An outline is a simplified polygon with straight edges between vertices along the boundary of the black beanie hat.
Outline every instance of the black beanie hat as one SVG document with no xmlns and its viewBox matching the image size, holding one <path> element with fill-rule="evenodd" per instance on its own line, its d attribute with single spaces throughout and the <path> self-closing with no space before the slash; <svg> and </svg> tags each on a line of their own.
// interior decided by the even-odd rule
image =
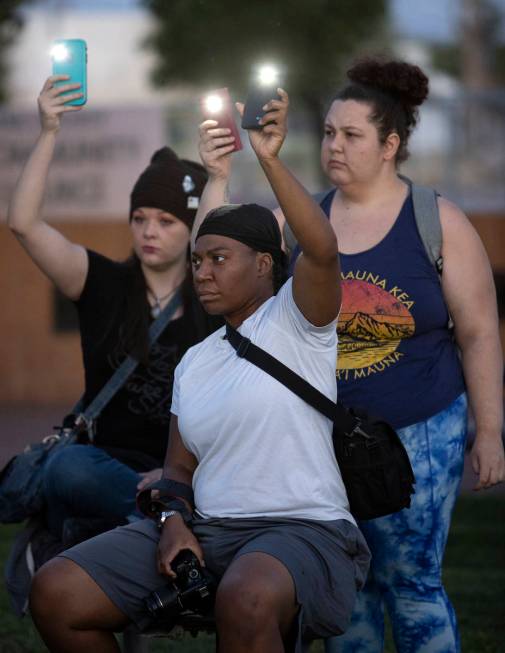
<svg viewBox="0 0 505 653">
<path fill-rule="evenodd" d="M 210 211 L 199 228 L 196 239 L 206 234 L 221 235 L 240 241 L 256 251 L 270 253 L 274 261 L 285 264 L 285 255 L 282 249 L 282 238 L 278 223 L 272 211 L 257 204 L 232 204 L 222 206 Z"/>
<path fill-rule="evenodd" d="M 191 229 L 207 177 L 204 167 L 196 162 L 180 159 L 174 151 L 168 147 L 163 147 L 153 154 L 150 164 L 139 177 L 132 190 L 130 200 L 130 221 L 135 210 L 141 207 L 150 207 L 160 209 L 173 215 L 185 223 Z"/>
</svg>

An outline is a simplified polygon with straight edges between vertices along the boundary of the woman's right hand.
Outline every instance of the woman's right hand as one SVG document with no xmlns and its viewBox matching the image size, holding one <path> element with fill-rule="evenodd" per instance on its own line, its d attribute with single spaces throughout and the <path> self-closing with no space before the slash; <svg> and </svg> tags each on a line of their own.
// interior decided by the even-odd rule
<svg viewBox="0 0 505 653">
<path fill-rule="evenodd" d="M 234 139 L 229 128 L 219 127 L 217 121 L 209 119 L 199 125 L 199 151 L 201 159 L 208 173 L 210 178 L 219 178 L 226 179 L 230 176 L 231 158 L 231 154 L 234 150 Z"/>
<path fill-rule="evenodd" d="M 191 531 L 185 524 L 181 516 L 177 514 L 168 518 L 164 525 L 158 547 L 157 557 L 158 565 L 158 571 L 163 574 L 175 579 L 176 575 L 171 566 L 171 563 L 180 551 L 187 549 L 191 550 L 197 557 L 201 566 L 205 566 L 203 558 L 203 552 L 198 541 Z"/>
<path fill-rule="evenodd" d="M 83 106 L 69 105 L 65 105 L 65 102 L 82 97 L 83 93 L 76 91 L 82 86 L 78 83 L 67 84 L 59 86 L 55 86 L 55 82 L 62 81 L 69 79 L 69 75 L 53 75 L 47 79 L 42 89 L 38 98 L 38 104 L 41 127 L 43 132 L 58 132 L 61 122 L 61 115 L 66 112 L 79 111 Z M 64 93 L 68 94 L 63 97 Z M 68 92 L 75 91 L 72 93 Z"/>
</svg>

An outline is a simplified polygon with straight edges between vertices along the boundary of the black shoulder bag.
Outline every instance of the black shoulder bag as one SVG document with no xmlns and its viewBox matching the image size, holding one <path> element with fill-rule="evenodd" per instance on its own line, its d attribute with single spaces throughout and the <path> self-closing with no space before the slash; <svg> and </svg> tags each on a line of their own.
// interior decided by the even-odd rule
<svg viewBox="0 0 505 653">
<path fill-rule="evenodd" d="M 365 413 L 358 413 L 347 409 L 340 403 L 334 403 L 304 379 L 267 352 L 257 346 L 227 323 L 226 336 L 240 358 L 244 358 L 273 377 L 333 422 L 333 443 L 336 457 L 349 501 L 351 512 L 357 520 L 369 520 L 396 512 L 410 506 L 415 479 L 408 455 L 396 431 L 385 421 L 368 417 Z"/>
</svg>

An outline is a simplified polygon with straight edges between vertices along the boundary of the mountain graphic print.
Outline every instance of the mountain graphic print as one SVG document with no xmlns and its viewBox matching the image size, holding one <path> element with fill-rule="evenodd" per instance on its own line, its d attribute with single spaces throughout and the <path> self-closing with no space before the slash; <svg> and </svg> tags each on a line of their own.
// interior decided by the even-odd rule
<svg viewBox="0 0 505 653">
<path fill-rule="evenodd" d="M 339 337 L 337 370 L 356 370 L 373 366 L 375 371 L 381 371 L 381 362 L 388 365 L 394 362 L 400 354 L 396 351 L 402 340 L 411 337 L 415 331 L 415 321 L 409 309 L 414 303 L 405 292 L 396 286 L 388 288 L 385 280 L 373 275 L 347 273 L 342 282 L 342 304 L 337 327 Z"/>
</svg>

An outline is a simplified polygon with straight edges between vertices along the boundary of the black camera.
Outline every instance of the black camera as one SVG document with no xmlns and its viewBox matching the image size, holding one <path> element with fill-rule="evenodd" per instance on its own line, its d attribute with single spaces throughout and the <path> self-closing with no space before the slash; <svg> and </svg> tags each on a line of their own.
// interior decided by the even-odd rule
<svg viewBox="0 0 505 653">
<path fill-rule="evenodd" d="M 162 623 L 164 627 L 173 627 L 177 620 L 178 616 L 187 611 L 201 615 L 205 615 L 212 611 L 215 597 L 215 583 L 210 573 L 201 567 L 197 558 L 192 551 L 187 549 L 180 552 L 173 560 L 171 565 L 177 577 L 172 583 L 152 593 L 143 600 L 148 611 L 157 623 Z"/>
</svg>

